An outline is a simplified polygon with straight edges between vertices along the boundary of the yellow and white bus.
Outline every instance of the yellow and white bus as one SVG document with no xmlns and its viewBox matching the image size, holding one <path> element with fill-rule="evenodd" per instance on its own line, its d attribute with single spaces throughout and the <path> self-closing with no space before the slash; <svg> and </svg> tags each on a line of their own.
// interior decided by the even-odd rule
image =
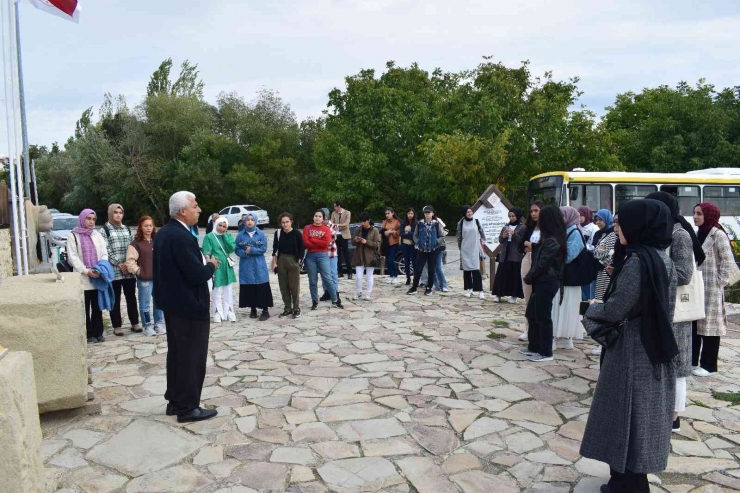
<svg viewBox="0 0 740 493">
<path fill-rule="evenodd" d="M 722 214 L 720 222 L 726 229 L 732 240 L 740 239 L 740 168 L 717 168 L 683 173 L 587 172 L 581 168 L 577 168 L 570 172 L 553 172 L 537 175 L 530 180 L 527 192 L 528 205 L 537 200 L 559 206 L 569 205 L 573 207 L 587 206 L 593 211 L 605 208 L 615 213 L 621 204 L 630 200 L 643 198 L 654 191 L 665 191 L 674 195 L 679 201 L 681 212 L 692 225 L 693 208 L 700 202 L 711 202 L 718 206 Z"/>
</svg>

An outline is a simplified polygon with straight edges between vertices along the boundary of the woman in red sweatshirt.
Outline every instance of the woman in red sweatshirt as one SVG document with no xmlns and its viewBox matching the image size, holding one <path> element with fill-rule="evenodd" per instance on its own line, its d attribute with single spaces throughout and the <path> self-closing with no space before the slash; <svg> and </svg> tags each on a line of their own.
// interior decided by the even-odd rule
<svg viewBox="0 0 740 493">
<path fill-rule="evenodd" d="M 325 215 L 322 210 L 316 210 L 313 217 L 313 224 L 306 226 L 303 230 L 303 241 L 307 252 L 305 260 L 305 264 L 309 279 L 309 285 L 312 302 L 311 310 L 316 310 L 319 302 L 318 289 L 318 274 L 322 276 L 323 285 L 326 286 L 332 301 L 332 305 L 338 308 L 343 308 L 331 277 L 331 269 L 328 254 L 328 249 L 332 236 L 331 230 L 328 226 L 324 225 Z"/>
</svg>

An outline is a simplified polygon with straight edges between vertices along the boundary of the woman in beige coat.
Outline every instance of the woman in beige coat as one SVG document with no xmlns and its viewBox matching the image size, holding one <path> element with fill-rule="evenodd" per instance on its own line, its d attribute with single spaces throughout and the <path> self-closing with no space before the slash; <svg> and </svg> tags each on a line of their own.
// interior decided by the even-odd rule
<svg viewBox="0 0 740 493">
<path fill-rule="evenodd" d="M 373 287 L 373 277 L 375 266 L 375 257 L 379 252 L 381 244 L 381 237 L 379 231 L 374 227 L 369 213 L 366 211 L 360 214 L 361 225 L 354 231 L 352 240 L 355 245 L 355 249 L 352 259 L 352 265 L 355 269 L 356 277 L 356 300 L 364 299 L 369 302 Z M 366 293 L 363 297 L 362 288 L 363 274 L 367 278 L 366 285 Z"/>
</svg>

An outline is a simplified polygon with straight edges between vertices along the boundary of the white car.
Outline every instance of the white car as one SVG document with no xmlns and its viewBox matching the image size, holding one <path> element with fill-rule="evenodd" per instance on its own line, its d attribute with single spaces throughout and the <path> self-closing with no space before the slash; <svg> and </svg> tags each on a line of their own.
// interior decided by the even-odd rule
<svg viewBox="0 0 740 493">
<path fill-rule="evenodd" d="M 249 213 L 254 213 L 257 217 L 257 227 L 263 227 L 268 225 L 270 220 L 268 212 L 255 205 L 232 205 L 221 210 L 218 214 L 227 218 L 229 222 L 229 226 L 232 228 L 237 228 L 238 223 L 241 219 L 242 215 Z M 212 217 L 209 217 L 209 221 L 213 218 Z"/>
</svg>

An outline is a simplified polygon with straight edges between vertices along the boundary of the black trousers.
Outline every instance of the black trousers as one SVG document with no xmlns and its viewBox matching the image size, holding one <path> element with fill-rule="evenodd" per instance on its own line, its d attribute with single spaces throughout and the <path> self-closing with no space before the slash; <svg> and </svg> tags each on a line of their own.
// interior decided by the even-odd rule
<svg viewBox="0 0 740 493">
<path fill-rule="evenodd" d="M 464 289 L 467 290 L 471 289 L 475 292 L 483 291 L 482 280 L 482 276 L 480 270 L 475 270 L 473 271 L 463 271 L 464 283 Z"/>
<path fill-rule="evenodd" d="M 428 252 L 418 251 L 416 263 L 414 270 L 414 277 L 412 287 L 414 288 L 418 288 L 419 283 L 425 263 L 426 263 L 427 267 L 428 278 L 426 290 L 430 292 L 434 282 L 436 270 L 437 257 L 441 254 L 441 251 L 435 250 L 436 251 Z"/>
<path fill-rule="evenodd" d="M 336 238 L 336 242 L 338 257 L 338 273 L 342 275 L 342 265 L 343 261 L 346 269 L 345 272 L 351 275 L 354 270 L 351 264 L 351 260 L 349 253 L 349 239 L 346 239 L 339 235 Z"/>
<path fill-rule="evenodd" d="M 533 288 L 526 310 L 525 315 L 528 321 L 528 350 L 547 357 L 552 356 L 553 327 L 552 314 L 553 298 L 557 295 L 560 285 L 559 281 L 555 280 L 549 281 L 534 281 Z"/>
<path fill-rule="evenodd" d="M 124 279 L 116 280 L 112 283 L 115 295 L 114 309 L 110 311 L 111 322 L 114 328 L 120 328 L 122 325 L 122 321 L 120 307 L 122 290 L 126 300 L 128 317 L 131 324 L 134 325 L 139 324 L 139 315 L 136 294 L 136 278 L 132 279 Z"/>
<path fill-rule="evenodd" d="M 649 483 L 647 478 L 647 474 L 638 474 L 625 469 L 625 473 L 620 473 L 610 468 L 610 473 L 611 477 L 608 483 L 608 485 L 613 493 L 649 493 L 650 491 Z"/>
<path fill-rule="evenodd" d="M 176 415 L 183 415 L 200 406 L 200 401 L 206 370 L 210 324 L 209 320 L 192 319 L 170 316 L 164 312 L 168 349 L 166 365 L 167 389 L 164 398 L 169 401 Z"/>
<path fill-rule="evenodd" d="M 98 303 L 98 290 L 96 289 L 84 291 L 86 326 L 87 338 L 94 337 L 102 337 L 104 330 L 102 312 Z"/>
<path fill-rule="evenodd" d="M 718 355 L 720 347 L 720 336 L 702 336 L 697 333 L 697 322 L 692 322 L 692 366 L 700 366 L 709 372 L 713 373 L 718 371 Z"/>
</svg>

